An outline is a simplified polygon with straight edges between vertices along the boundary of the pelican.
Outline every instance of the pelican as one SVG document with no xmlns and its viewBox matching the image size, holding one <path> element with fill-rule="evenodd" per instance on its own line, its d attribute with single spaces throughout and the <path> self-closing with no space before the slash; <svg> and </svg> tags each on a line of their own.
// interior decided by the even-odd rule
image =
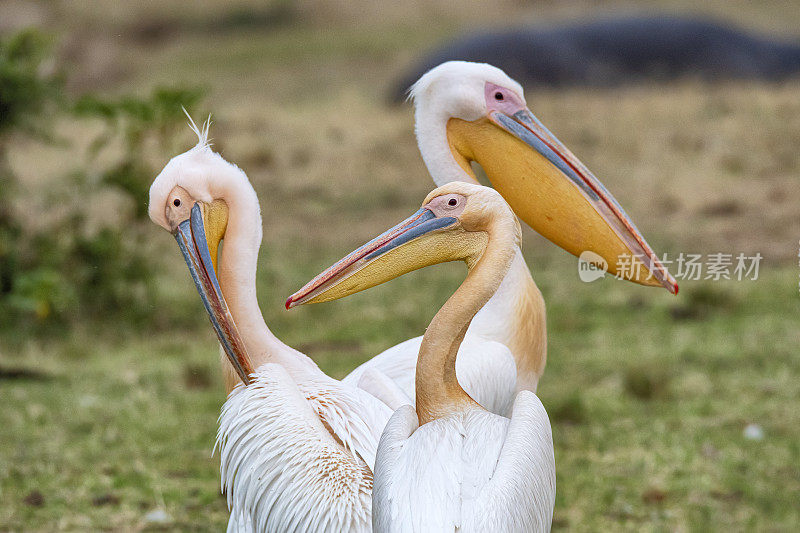
<svg viewBox="0 0 800 533">
<path fill-rule="evenodd" d="M 263 235 L 258 199 L 245 173 L 213 152 L 207 140 L 209 121 L 201 131 L 192 120 L 191 125 L 200 140 L 196 146 L 171 160 L 156 178 L 150 189 L 149 214 L 153 221 L 174 234 L 216 332 L 228 363 L 223 361 L 229 395 L 221 411 L 216 448 L 220 449 L 222 489 L 226 489 L 231 515 L 228 531 L 370 531 L 373 470 L 379 436 L 392 411 L 386 404 L 361 389 L 327 377 L 310 358 L 281 342 L 266 326 L 256 300 L 257 257 Z"/>
<path fill-rule="evenodd" d="M 589 250 L 604 258 L 609 272 L 644 285 L 661 286 L 675 294 L 679 288 L 625 212 L 603 185 L 528 109 L 521 86 L 499 69 L 487 64 L 453 61 L 438 66 L 422 76 L 409 93 L 415 104 L 416 134 L 421 155 L 436 185 L 456 181 L 478 183 L 470 162 L 480 163 L 490 181 L 520 218 L 549 240 L 576 256 Z M 546 362 L 545 302 L 518 247 L 510 268 L 499 289 L 473 320 L 462 343 L 456 371 L 463 388 L 480 404 L 496 414 L 508 414 L 516 394 L 522 390 L 535 391 Z M 422 336 L 397 344 L 363 364 L 342 380 L 377 394 L 391 385 L 402 390 L 405 397 L 414 399 L 414 372 Z M 631 258 L 630 268 L 620 272 L 617 262 L 624 257 Z M 287 308 L 295 303 L 289 298 Z"/>
<path fill-rule="evenodd" d="M 416 365 L 416 409 L 408 404 L 398 409 L 384 428 L 377 453 L 373 499 L 373 529 L 378 532 L 477 531 L 542 532 L 550 529 L 555 498 L 555 466 L 551 429 L 547 415 L 536 394 L 524 389 L 516 395 L 510 419 L 485 410 L 460 386 L 456 370 L 457 353 L 472 319 L 501 286 L 520 248 L 521 229 L 516 217 L 501 196 L 491 188 L 454 181 L 432 191 L 415 214 L 342 259 L 306 286 L 297 304 L 325 301 L 346 296 L 425 266 L 453 260 L 463 260 L 469 269 L 465 280 L 434 317 L 424 335 Z"/>
</svg>

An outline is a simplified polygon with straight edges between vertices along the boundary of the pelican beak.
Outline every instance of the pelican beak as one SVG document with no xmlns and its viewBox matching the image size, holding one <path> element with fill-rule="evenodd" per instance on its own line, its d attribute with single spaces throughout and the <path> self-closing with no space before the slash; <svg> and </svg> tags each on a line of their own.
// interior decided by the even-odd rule
<svg viewBox="0 0 800 533">
<path fill-rule="evenodd" d="M 222 347 L 231 363 L 245 385 L 249 384 L 253 369 L 245 347 L 223 295 L 216 275 L 217 255 L 218 247 L 227 226 L 227 207 L 223 201 L 216 201 L 210 204 L 196 202 L 191 211 L 190 218 L 180 223 L 174 233 L 191 275 Z"/>
<path fill-rule="evenodd" d="M 306 303 L 317 303 L 338 299 L 367 289 L 423 267 L 438 263 L 463 259 L 474 253 L 480 246 L 478 239 L 485 238 L 485 233 L 465 232 L 455 217 L 438 217 L 424 206 L 410 217 L 354 251 L 317 276 L 286 300 L 286 309 Z"/>
<path fill-rule="evenodd" d="M 486 117 L 471 122 L 453 118 L 447 124 L 447 134 L 455 159 L 470 173 L 468 161 L 475 161 L 482 166 L 492 184 L 501 194 L 520 218 L 544 237 L 576 256 L 590 250 L 605 260 L 608 272 L 643 285 L 662 286 L 675 295 L 679 288 L 625 211 L 596 177 L 524 106 L 511 110 L 490 109 Z"/>
</svg>

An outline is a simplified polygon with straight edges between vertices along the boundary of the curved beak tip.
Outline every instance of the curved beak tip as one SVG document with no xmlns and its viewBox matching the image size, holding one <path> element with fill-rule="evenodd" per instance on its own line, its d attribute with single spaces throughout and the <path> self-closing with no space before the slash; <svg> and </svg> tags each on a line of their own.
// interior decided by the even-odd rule
<svg viewBox="0 0 800 533">
<path fill-rule="evenodd" d="M 232 365 L 245 385 L 250 383 L 250 375 L 253 371 L 252 364 L 243 341 L 227 305 L 216 275 L 214 260 L 207 241 L 202 211 L 198 203 L 194 204 L 190 217 L 178 225 L 175 236 L 188 268 L 219 341 Z"/>
<path fill-rule="evenodd" d="M 318 275 L 286 300 L 284 307 L 288 310 L 296 306 L 339 299 L 374 286 L 392 278 L 420 267 L 411 268 L 412 262 L 404 261 L 386 263 L 387 253 L 418 239 L 449 227 L 457 222 L 457 218 L 446 216 L 438 217 L 430 209 L 423 207 L 411 216 L 352 252 Z M 368 266 L 380 264 L 381 268 L 371 271 Z M 345 278 L 351 281 L 345 284 L 341 283 Z M 407 267 L 412 270 L 402 270 Z"/>
<path fill-rule="evenodd" d="M 582 237 L 606 252 L 599 255 L 607 257 L 620 257 L 621 253 L 649 258 L 643 261 L 657 282 L 672 294 L 677 295 L 678 285 L 674 278 L 663 268 L 657 257 L 635 225 L 616 200 L 603 185 L 527 108 L 524 107 L 510 114 L 501 110 L 489 112 L 488 119 L 493 123 L 523 142 L 548 161 L 552 168 L 565 180 L 552 178 L 550 197 L 559 197 L 559 205 L 548 203 L 543 196 L 538 200 L 544 205 L 535 206 L 564 214 L 564 220 L 572 219 L 572 223 L 554 222 L 552 218 L 547 217 L 548 224 L 542 221 L 537 210 L 530 208 L 531 200 L 515 188 L 507 188 L 503 195 L 509 194 L 518 204 L 507 198 L 515 211 L 524 205 L 523 214 L 516 213 L 532 227 L 552 242 L 576 255 L 575 248 L 586 249 L 585 241 L 579 244 L 571 235 L 571 227 L 577 225 L 596 228 L 592 235 Z M 656 285 L 652 278 L 624 277 L 628 280 L 646 285 Z M 576 188 L 557 186 L 554 184 L 569 182 Z"/>
</svg>

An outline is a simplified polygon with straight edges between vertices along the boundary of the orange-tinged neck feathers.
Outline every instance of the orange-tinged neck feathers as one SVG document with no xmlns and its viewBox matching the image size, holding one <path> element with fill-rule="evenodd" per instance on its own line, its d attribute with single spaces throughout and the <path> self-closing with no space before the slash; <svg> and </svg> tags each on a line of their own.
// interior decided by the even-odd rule
<svg viewBox="0 0 800 533">
<path fill-rule="evenodd" d="M 416 410 L 421 425 L 436 419 L 463 411 L 467 408 L 481 408 L 462 388 L 457 380 L 455 364 L 458 350 L 473 317 L 498 289 L 511 264 L 516 251 L 515 235 L 512 229 L 491 222 L 485 232 L 470 232 L 462 235 L 485 236 L 485 246 L 482 254 L 473 254 L 467 260 L 469 272 L 465 280 L 434 317 L 426 331 L 420 349 L 416 372 Z"/>
<path fill-rule="evenodd" d="M 520 272 L 522 279 L 512 307 L 513 313 L 509 327 L 510 335 L 508 346 L 514 356 L 517 369 L 517 393 L 521 390 L 530 390 L 535 393 L 538 381 L 544 370 L 546 363 L 547 340 L 545 303 L 541 293 L 532 278 L 526 266 L 523 262 L 524 272 Z"/>
</svg>

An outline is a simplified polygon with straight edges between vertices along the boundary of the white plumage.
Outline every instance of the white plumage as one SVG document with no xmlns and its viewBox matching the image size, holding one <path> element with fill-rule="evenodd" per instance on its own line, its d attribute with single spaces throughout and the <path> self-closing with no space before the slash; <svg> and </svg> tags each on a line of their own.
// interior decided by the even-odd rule
<svg viewBox="0 0 800 533">
<path fill-rule="evenodd" d="M 207 206 L 222 200 L 227 207 L 227 219 L 218 271 L 221 289 L 235 324 L 227 329 L 238 331 L 255 370 L 250 386 L 239 385 L 233 389 L 222 410 L 217 441 L 221 462 L 221 482 L 231 510 L 230 531 L 299 531 L 308 532 L 371 531 L 372 474 L 380 433 L 393 412 L 387 405 L 361 388 L 327 377 L 310 358 L 281 342 L 266 326 L 256 300 L 255 277 L 262 232 L 258 199 L 245 173 L 212 151 L 207 141 L 208 129 L 194 127 L 200 139 L 198 146 L 172 159 L 154 182 L 150 191 L 150 217 L 173 234 L 195 204 Z M 230 386 L 238 379 L 227 362 L 223 362 Z M 228 320 L 222 314 L 216 318 L 222 322 Z M 193 233 L 194 240 L 207 238 Z M 209 263 L 204 268 L 215 270 Z"/>
<path fill-rule="evenodd" d="M 475 315 L 499 288 L 514 260 L 520 237 L 520 228 L 510 208 L 494 190 L 465 183 L 451 183 L 431 192 L 425 204 L 438 217 L 458 222 L 449 224 L 452 246 L 456 249 L 468 249 L 461 258 L 469 264 L 467 278 L 431 321 L 421 344 L 416 370 L 416 409 L 407 405 L 397 410 L 387 424 L 381 437 L 376 460 L 373 499 L 373 527 L 378 533 L 419 533 L 431 531 L 489 532 L 544 532 L 550 530 L 555 500 L 555 465 L 551 428 L 545 409 L 534 393 L 524 390 L 517 394 L 509 418 L 488 411 L 466 393 L 459 375 L 454 383 L 450 371 L 456 369 L 463 354 L 475 354 L 474 362 L 479 365 L 478 355 L 484 354 L 491 363 L 505 350 L 506 360 L 514 360 L 503 345 L 486 340 L 467 347 L 461 335 Z M 488 235 L 488 242 L 478 249 L 462 247 L 465 231 Z M 459 215 L 448 215 L 448 205 L 465 205 Z M 431 253 L 431 263 L 440 262 L 442 256 Z M 491 377 L 493 369 L 485 368 Z"/>
<path fill-rule="evenodd" d="M 222 410 L 216 446 L 220 454 L 222 487 L 227 488 L 233 523 L 235 515 L 251 518 L 254 531 L 370 531 L 370 514 L 377 432 L 373 428 L 380 426 L 388 409 L 375 412 L 373 398 L 363 391 L 346 387 L 329 378 L 319 376 L 297 383 L 281 365 L 267 364 L 258 368 L 249 387 L 239 386 L 231 393 Z"/>
<path fill-rule="evenodd" d="M 477 408 L 436 420 L 419 427 L 415 410 L 407 405 L 396 411 L 386 426 L 379 445 L 373 499 L 373 523 L 375 532 L 416 533 L 428 531 L 497 532 L 549 532 L 555 500 L 555 471 L 552 439 L 549 421 L 543 406 L 535 394 L 522 390 L 515 401 L 511 420 Z"/>
</svg>

